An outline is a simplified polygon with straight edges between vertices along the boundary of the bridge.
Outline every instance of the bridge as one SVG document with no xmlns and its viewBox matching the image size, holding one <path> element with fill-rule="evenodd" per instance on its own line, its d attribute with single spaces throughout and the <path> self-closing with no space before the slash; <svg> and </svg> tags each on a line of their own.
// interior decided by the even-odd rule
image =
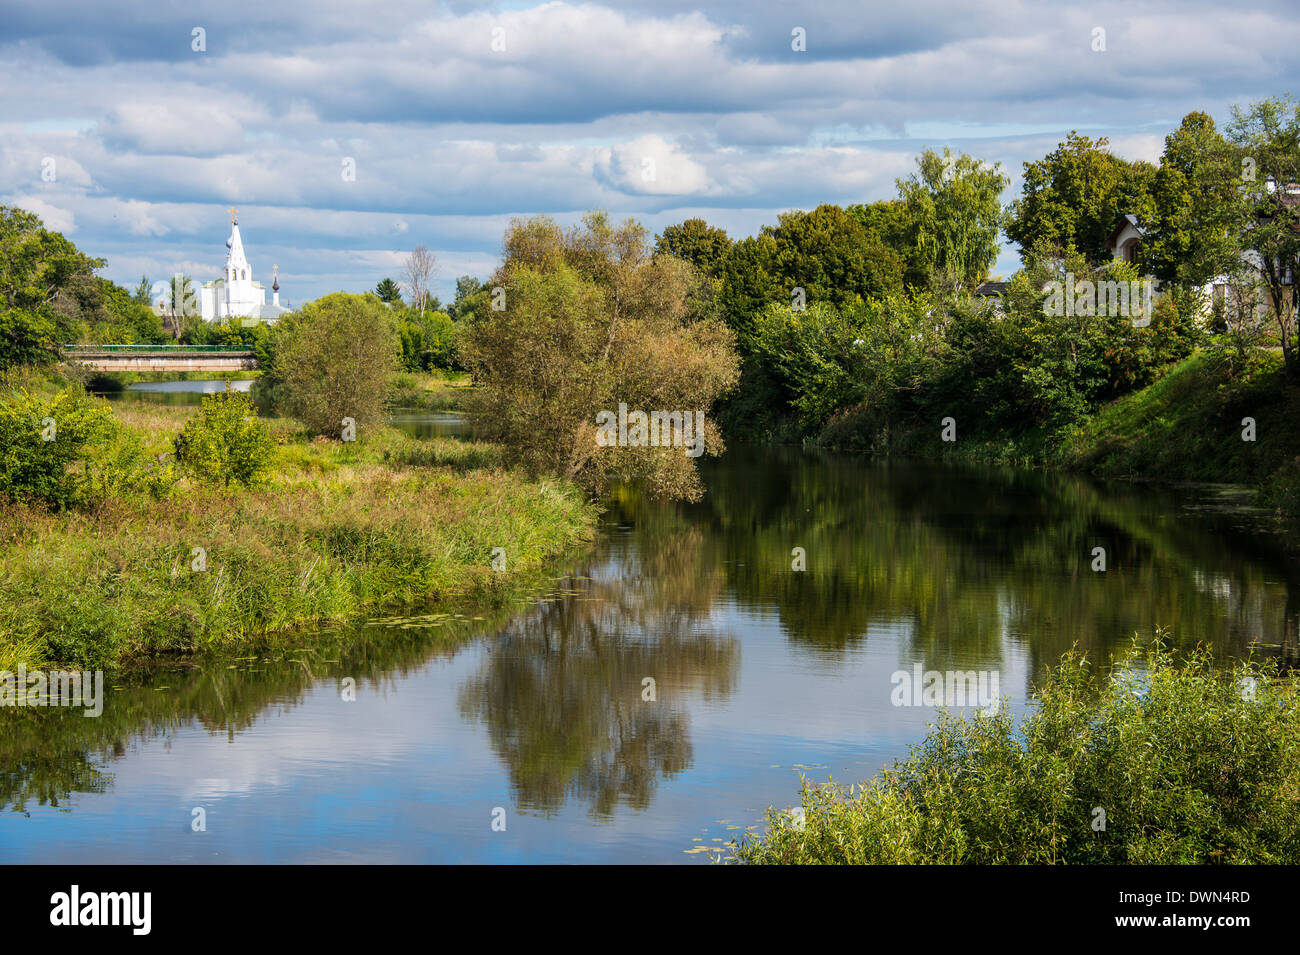
<svg viewBox="0 0 1300 955">
<path fill-rule="evenodd" d="M 178 345 L 134 345 L 66 345 L 60 351 L 64 360 L 76 362 L 102 372 L 151 371 L 155 372 L 226 371 L 252 370 L 259 367 L 253 352 L 248 349 L 234 349 L 222 346 Z"/>
</svg>

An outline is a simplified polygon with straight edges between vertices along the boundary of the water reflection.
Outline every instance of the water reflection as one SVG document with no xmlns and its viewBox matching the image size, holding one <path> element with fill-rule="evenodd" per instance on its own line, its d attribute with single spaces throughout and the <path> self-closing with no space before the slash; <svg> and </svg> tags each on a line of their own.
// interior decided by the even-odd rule
<svg viewBox="0 0 1300 955">
<path fill-rule="evenodd" d="M 693 506 L 655 504 L 627 487 L 614 492 L 595 551 L 542 598 L 470 618 L 403 618 L 343 635 L 323 649 L 278 662 L 250 660 L 119 676 L 99 720 L 69 711 L 8 710 L 0 714 L 0 804 L 20 812 L 0 815 L 0 857 L 150 861 L 202 859 L 185 829 L 198 778 L 225 821 L 209 840 L 230 861 L 311 861 L 326 830 L 339 842 L 330 858 L 388 861 L 680 861 L 689 839 L 734 836 L 720 821 L 750 823 L 767 803 L 789 804 L 797 787 L 791 767 L 804 766 L 813 777 L 865 778 L 922 735 L 933 711 L 892 707 L 890 674 L 899 669 L 996 669 L 1014 707 L 1023 705 L 1030 681 L 1074 642 L 1100 658 L 1156 626 L 1169 627 L 1180 644 L 1209 641 L 1223 659 L 1255 650 L 1296 658 L 1300 576 L 1264 517 L 1232 506 L 1217 489 L 1189 492 L 1102 484 L 1072 476 L 1008 470 L 950 469 L 790 450 L 735 448 L 703 469 L 708 495 Z M 511 807 L 510 837 L 490 841 L 486 812 L 498 804 Z M 346 676 L 359 680 L 359 702 L 343 704 L 338 689 Z M 1106 548 L 1107 572 L 1090 570 L 1092 548 Z M 806 551 L 806 570 L 790 567 L 796 547 Z M 302 809 L 319 801 L 333 806 L 328 817 Z"/>
<path fill-rule="evenodd" d="M 486 660 L 460 691 L 461 713 L 484 724 L 493 749 L 507 766 L 520 808 L 554 814 L 570 797 L 587 803 L 594 815 L 607 818 L 620 803 L 642 810 L 648 806 L 659 779 L 679 774 L 691 765 L 690 715 L 684 703 L 691 698 L 724 699 L 731 694 L 738 674 L 741 643 L 732 635 L 718 632 L 710 620 L 711 591 L 716 592 L 718 578 L 701 565 L 702 535 L 692 529 L 655 547 L 643 536 L 635 547 L 620 541 L 606 561 L 531 612 L 522 614 L 494 639 Z M 649 566 L 639 566 L 636 553 L 652 556 Z"/>
<path fill-rule="evenodd" d="M 187 380 L 167 380 L 129 383 L 124 387 L 111 390 L 91 388 L 91 392 L 115 401 L 145 402 L 175 406 L 200 405 L 203 395 L 224 391 L 228 385 L 235 392 L 249 392 L 255 379 L 191 379 Z"/>
<path fill-rule="evenodd" d="M 389 424 L 413 437 L 423 439 L 438 437 L 454 437 L 469 438 L 473 437 L 473 428 L 467 417 L 463 414 L 455 412 L 441 412 L 411 411 L 397 409 L 388 417 Z"/>
<path fill-rule="evenodd" d="M 1296 646 L 1296 568 L 1266 515 L 1244 509 L 1204 508 L 1203 492 L 1171 491 L 1096 482 L 1078 476 L 1008 469 L 940 468 L 914 463 L 886 463 L 797 451 L 741 449 L 709 474 L 711 494 L 695 516 L 710 528 L 731 591 L 749 608 L 776 607 L 786 635 L 816 651 L 838 653 L 863 639 L 874 622 L 891 621 L 909 626 L 913 659 L 937 670 L 973 656 L 993 662 L 1007 640 L 1030 649 L 1037 671 L 1075 643 L 1101 657 L 1125 644 L 1133 633 L 1168 627 L 1180 644 L 1211 641 L 1223 656 L 1239 655 L 1258 642 L 1293 654 Z M 789 571 L 791 549 L 799 545 L 807 552 L 806 572 Z M 1090 569 L 1096 546 L 1106 550 L 1105 573 Z"/>
<path fill-rule="evenodd" d="M 32 805 L 64 807 L 72 794 L 105 792 L 113 777 L 108 767 L 134 744 L 153 739 L 167 740 L 188 727 L 232 741 L 274 710 L 296 706 L 310 687 L 340 684 L 345 677 L 354 680 L 359 691 L 389 689 L 432 660 L 454 654 L 479 627 L 465 618 L 452 618 L 432 638 L 427 631 L 378 626 L 362 627 L 340 635 L 341 645 L 293 651 L 290 662 L 251 659 L 189 666 L 161 667 L 109 677 L 103 713 L 97 718 L 85 718 L 80 708 L 8 708 L 0 712 L 0 806 L 26 812 Z"/>
</svg>

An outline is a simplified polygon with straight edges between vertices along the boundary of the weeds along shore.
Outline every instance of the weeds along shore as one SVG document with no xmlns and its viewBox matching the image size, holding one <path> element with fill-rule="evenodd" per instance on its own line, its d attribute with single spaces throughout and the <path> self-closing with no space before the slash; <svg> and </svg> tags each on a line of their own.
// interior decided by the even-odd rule
<svg viewBox="0 0 1300 955">
<path fill-rule="evenodd" d="M 173 441 L 196 408 L 142 405 L 116 406 L 114 416 L 156 462 L 160 479 L 149 493 L 134 490 L 105 496 L 92 507 L 60 510 L 7 502 L 0 512 L 0 669 L 47 666 L 112 668 L 153 658 L 258 651 L 286 641 L 309 640 L 308 628 L 357 620 L 362 614 L 418 608 L 460 610 L 501 600 L 592 539 L 597 510 L 578 489 L 554 479 L 531 480 L 503 468 L 495 445 L 446 439 L 415 440 L 388 426 L 368 429 L 354 443 L 310 437 L 291 419 L 265 419 L 275 443 L 267 478 L 255 487 L 226 488 L 198 483 L 170 473 Z"/>
<path fill-rule="evenodd" d="M 1300 770 L 1300 680 L 1273 660 L 1245 660 L 1217 667 L 1207 646 L 1176 656 L 1161 634 L 1101 667 L 1076 651 L 1067 652 L 1036 689 L 1036 705 L 1020 720 L 1004 706 L 992 717 L 941 711 L 929 734 L 908 755 L 858 786 L 804 781 L 796 810 L 768 809 L 765 831 L 732 842 L 725 861 L 749 864 L 1124 864 L 1129 865 L 1294 864 L 1300 860 L 1300 815 L 1296 813 Z"/>
</svg>

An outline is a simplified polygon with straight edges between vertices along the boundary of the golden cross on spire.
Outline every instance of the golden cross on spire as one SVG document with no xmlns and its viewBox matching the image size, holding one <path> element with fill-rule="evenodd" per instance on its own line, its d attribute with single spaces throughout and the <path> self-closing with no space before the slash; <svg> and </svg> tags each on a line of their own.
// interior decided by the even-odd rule
<svg viewBox="0 0 1300 955">
<path fill-rule="evenodd" d="M 230 207 L 228 211 L 230 212 L 232 220 L 232 224 L 237 224 L 237 209 L 234 207 Z"/>
</svg>

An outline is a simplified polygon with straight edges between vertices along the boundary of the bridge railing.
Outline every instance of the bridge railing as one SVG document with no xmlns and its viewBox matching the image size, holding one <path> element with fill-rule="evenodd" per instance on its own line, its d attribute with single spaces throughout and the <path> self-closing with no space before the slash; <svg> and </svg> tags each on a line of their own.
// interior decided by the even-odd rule
<svg viewBox="0 0 1300 955">
<path fill-rule="evenodd" d="M 128 354 L 135 352 L 145 352 L 175 354 L 252 354 L 252 349 L 217 345 L 151 344 L 69 345 L 62 346 L 62 350 L 65 354 L 116 352 Z"/>
</svg>

